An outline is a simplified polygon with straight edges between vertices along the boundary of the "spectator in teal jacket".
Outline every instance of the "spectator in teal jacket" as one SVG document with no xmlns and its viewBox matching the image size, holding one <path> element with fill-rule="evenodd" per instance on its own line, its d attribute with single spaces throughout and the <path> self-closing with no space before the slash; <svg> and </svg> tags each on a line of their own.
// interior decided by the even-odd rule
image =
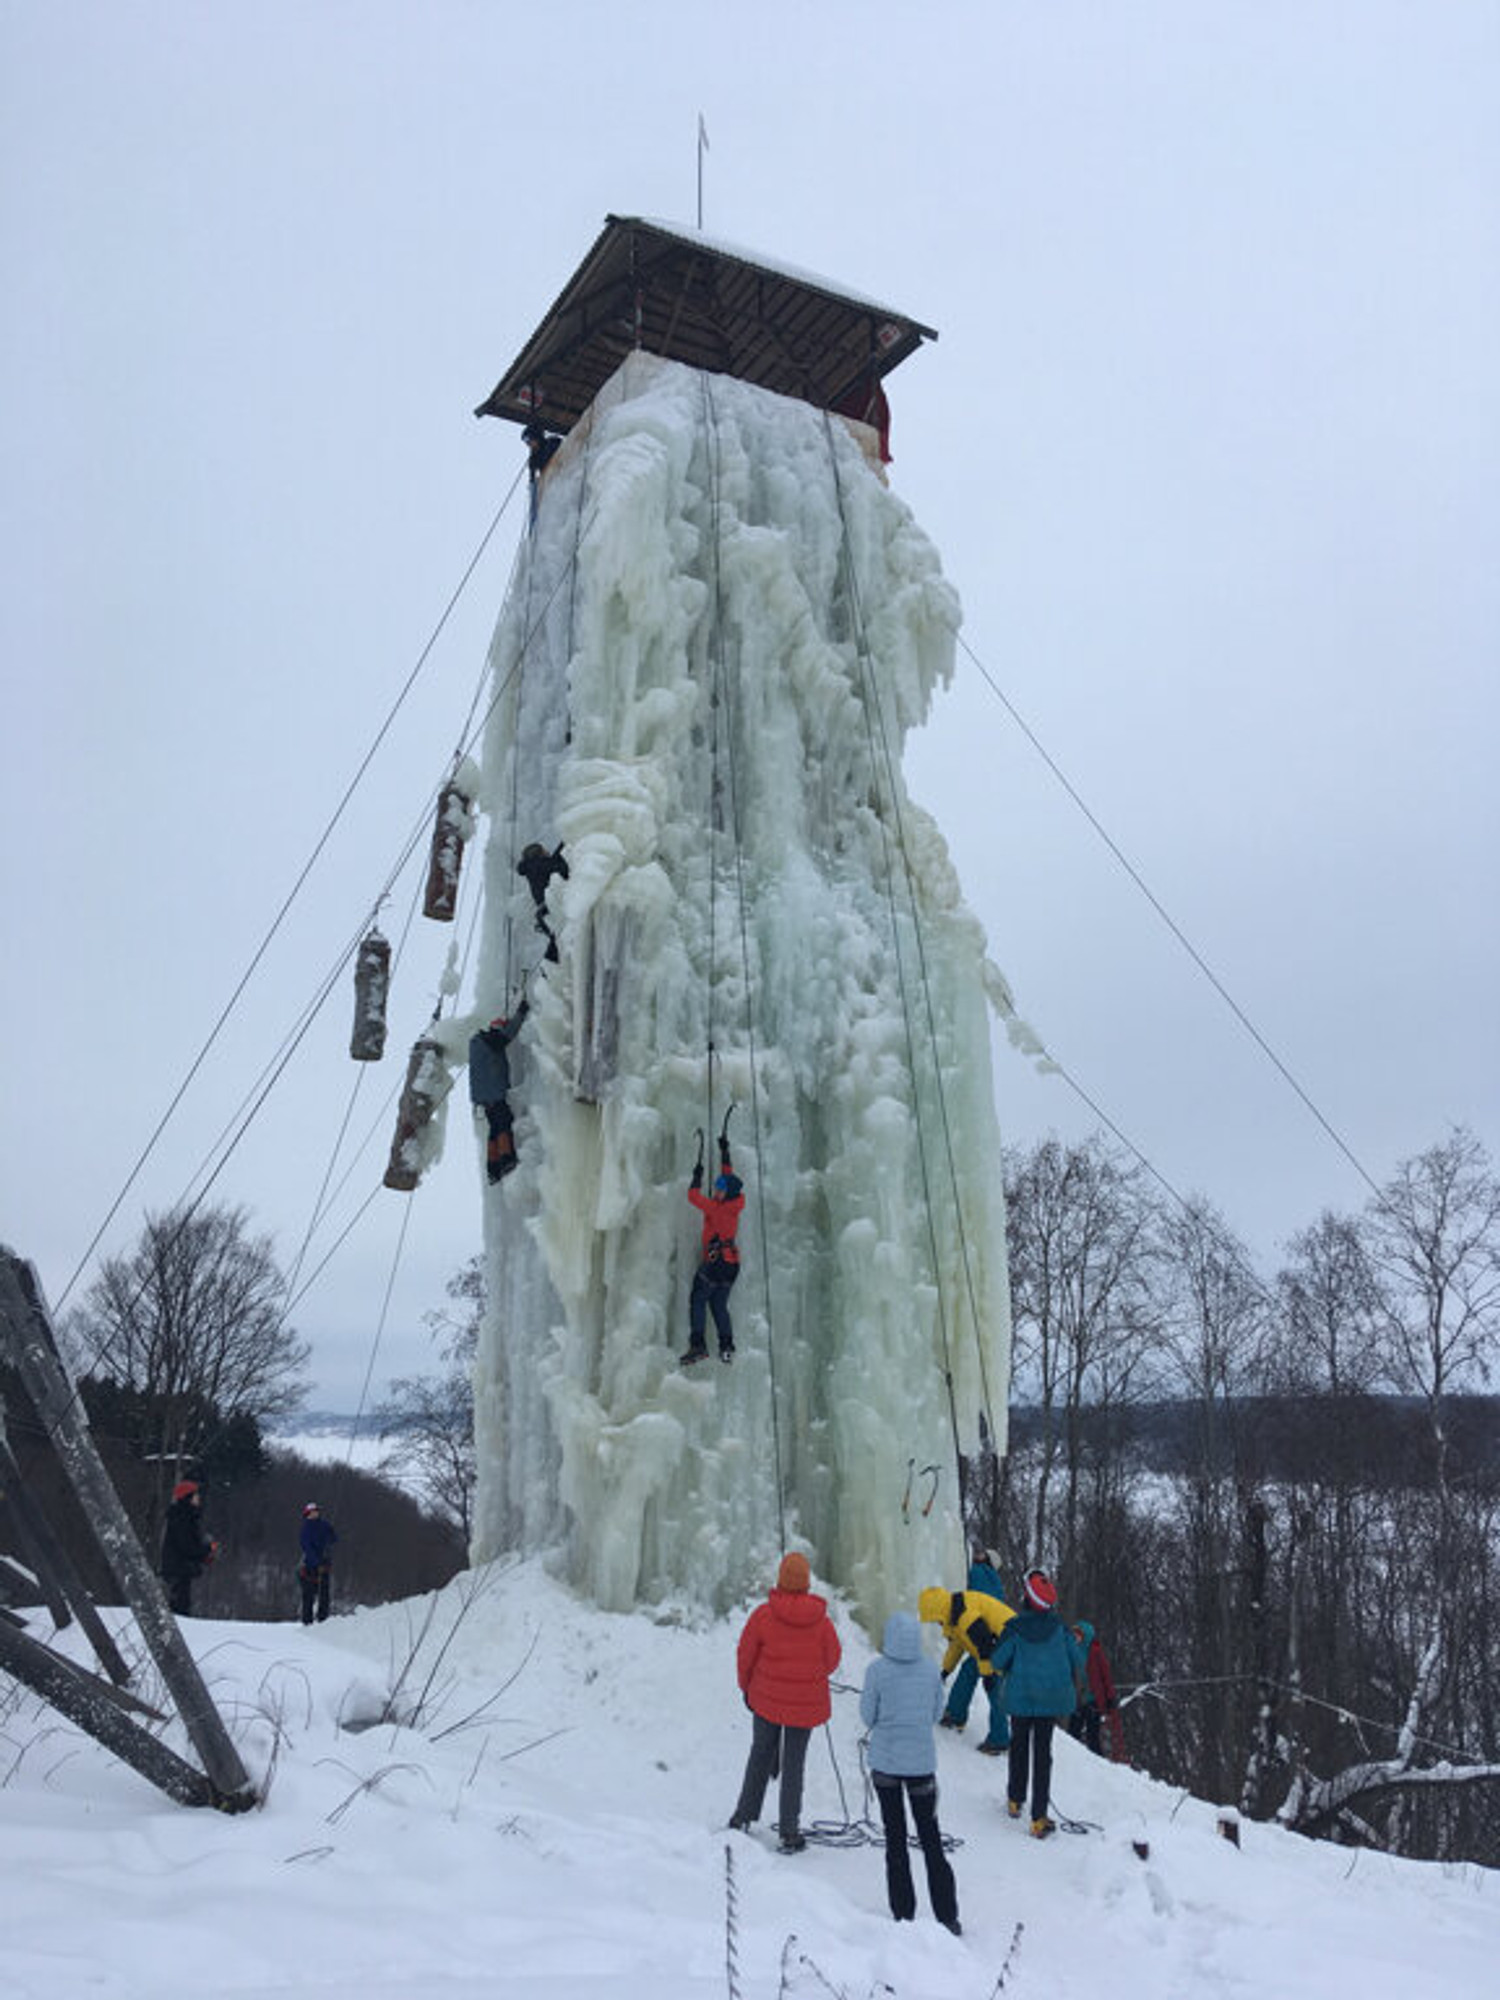
<svg viewBox="0 0 1500 2000">
<path fill-rule="evenodd" d="M 1056 1587 L 1043 1571 L 1034 1568 L 1026 1573 L 1022 1608 L 1008 1621 L 992 1658 L 993 1669 L 1004 1679 L 1004 1703 L 1012 1721 L 1008 1777 L 1008 1808 L 1011 1818 L 1019 1817 L 1025 1804 L 1029 1771 L 1031 1790 L 1031 1833 L 1041 1839 L 1056 1829 L 1048 1815 L 1054 1721 L 1072 1715 L 1086 1676 L 1083 1650 L 1058 1615 Z"/>
<path fill-rule="evenodd" d="M 960 1731 L 965 1727 L 975 1690 L 981 1678 L 977 1662 L 967 1655 L 959 1664 L 940 1722 L 942 1727 Z M 997 1756 L 1009 1746 L 1010 1732 L 998 1680 L 987 1676 L 984 1681 L 989 1717 L 986 1735 L 978 1747 L 982 1754 Z M 1004 1602 L 1004 1589 L 991 1551 L 976 1550 L 968 1571 L 967 1588 Z"/>
</svg>

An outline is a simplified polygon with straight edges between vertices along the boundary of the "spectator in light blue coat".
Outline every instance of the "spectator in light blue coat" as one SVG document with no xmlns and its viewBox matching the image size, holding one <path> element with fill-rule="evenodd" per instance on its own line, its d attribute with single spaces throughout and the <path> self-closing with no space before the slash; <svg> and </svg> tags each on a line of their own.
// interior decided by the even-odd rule
<svg viewBox="0 0 1500 2000">
<path fill-rule="evenodd" d="M 975 1690 L 981 1678 L 977 1661 L 967 1653 L 959 1663 L 941 1720 L 941 1727 L 960 1731 L 965 1727 Z M 989 1715 L 987 1733 L 977 1748 L 982 1754 L 997 1756 L 1009 1746 L 1010 1732 L 998 1679 L 985 1676 L 984 1685 Z M 976 1550 L 967 1574 L 967 1589 L 1004 1602 L 1004 1589 L 991 1551 Z"/>
<path fill-rule="evenodd" d="M 943 1681 L 936 1663 L 923 1655 L 919 1620 L 909 1612 L 896 1611 L 886 1621 L 881 1655 L 868 1666 L 861 1695 L 861 1717 L 869 1729 L 870 1770 L 883 1818 L 888 1901 L 896 1920 L 912 1920 L 917 1905 L 910 1867 L 905 1803 L 908 1798 L 925 1864 L 930 1899 L 936 1919 L 957 1936 L 961 1934 L 955 1879 L 944 1849 L 937 1818 L 937 1793 L 934 1727 L 943 1707 Z"/>
<path fill-rule="evenodd" d="M 994 1671 L 1004 1679 L 1004 1704 L 1013 1721 L 1008 1776 L 1008 1809 L 1011 1817 L 1019 1817 L 1026 1799 L 1028 1767 L 1031 1781 L 1031 1833 L 1040 1838 L 1056 1830 L 1049 1813 L 1053 1723 L 1072 1714 L 1085 1678 L 1084 1652 L 1057 1613 L 1057 1588 L 1040 1569 L 1026 1572 L 1022 1608 L 1008 1623 L 991 1659 Z"/>
</svg>

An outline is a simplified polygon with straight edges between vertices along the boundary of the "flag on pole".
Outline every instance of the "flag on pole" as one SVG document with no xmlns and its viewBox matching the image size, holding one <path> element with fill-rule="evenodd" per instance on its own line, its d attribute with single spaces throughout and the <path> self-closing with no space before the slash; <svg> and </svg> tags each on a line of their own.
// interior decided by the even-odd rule
<svg viewBox="0 0 1500 2000">
<path fill-rule="evenodd" d="M 700 148 L 705 151 L 709 150 L 709 139 L 704 118 L 701 111 L 698 116 L 698 140 Z"/>
</svg>

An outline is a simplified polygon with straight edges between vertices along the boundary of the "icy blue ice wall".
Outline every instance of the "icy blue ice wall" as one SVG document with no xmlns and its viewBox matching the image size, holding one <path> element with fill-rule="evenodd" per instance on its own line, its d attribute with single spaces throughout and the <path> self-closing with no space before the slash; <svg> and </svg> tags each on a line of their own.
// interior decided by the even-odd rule
<svg viewBox="0 0 1500 2000">
<path fill-rule="evenodd" d="M 638 354 L 627 361 L 553 463 L 497 629 L 481 803 L 487 818 L 485 923 L 470 1025 L 511 1010 L 525 976 L 533 1010 L 515 1049 L 518 1171 L 484 1197 L 489 1306 L 477 1372 L 477 1561 L 508 1550 L 549 1551 L 559 1573 L 600 1605 L 720 1609 L 767 1583 L 786 1538 L 874 1622 L 924 1583 L 963 1576 L 955 1448 L 975 1448 L 980 1412 L 1003 1433 L 1009 1347 L 1000 1163 L 989 1054 L 985 946 L 933 821 L 904 794 L 900 746 L 950 672 L 959 609 L 932 547 L 838 419 L 730 379 Z M 700 1221 L 685 1199 L 697 1128 L 717 1124 L 732 1099 L 734 1162 L 746 1185 L 734 1366 L 679 1370 Z M 527 841 L 565 842 L 571 878 L 550 888 L 560 961 L 546 965 L 516 860 Z"/>
</svg>

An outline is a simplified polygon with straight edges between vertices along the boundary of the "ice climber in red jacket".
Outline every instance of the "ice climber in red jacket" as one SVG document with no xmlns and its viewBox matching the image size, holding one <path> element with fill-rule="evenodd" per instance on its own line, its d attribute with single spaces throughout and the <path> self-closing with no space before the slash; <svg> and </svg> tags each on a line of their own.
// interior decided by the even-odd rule
<svg viewBox="0 0 1500 2000">
<path fill-rule="evenodd" d="M 841 1646 L 823 1598 L 810 1592 L 810 1569 L 806 1556 L 792 1551 L 781 1562 L 776 1586 L 746 1621 L 738 1644 L 738 1683 L 753 1717 L 753 1736 L 739 1798 L 728 1824 L 744 1831 L 759 1817 L 768 1783 L 780 1763 L 779 1829 L 781 1853 L 799 1853 L 807 1845 L 799 1826 L 806 1754 L 811 1731 L 831 1718 L 830 1676 L 840 1663 Z"/>
<path fill-rule="evenodd" d="M 679 1359 L 686 1368 L 706 1358 L 706 1317 L 711 1312 L 717 1334 L 720 1361 L 730 1362 L 734 1353 L 733 1329 L 728 1310 L 729 1292 L 739 1273 L 739 1256 L 735 1238 L 744 1203 L 742 1183 L 734 1173 L 727 1138 L 721 1135 L 719 1142 L 721 1172 L 717 1175 L 711 1197 L 702 1193 L 703 1168 L 701 1156 L 693 1171 L 687 1199 L 703 1214 L 700 1264 L 694 1277 L 690 1295 L 690 1347 Z"/>
</svg>

